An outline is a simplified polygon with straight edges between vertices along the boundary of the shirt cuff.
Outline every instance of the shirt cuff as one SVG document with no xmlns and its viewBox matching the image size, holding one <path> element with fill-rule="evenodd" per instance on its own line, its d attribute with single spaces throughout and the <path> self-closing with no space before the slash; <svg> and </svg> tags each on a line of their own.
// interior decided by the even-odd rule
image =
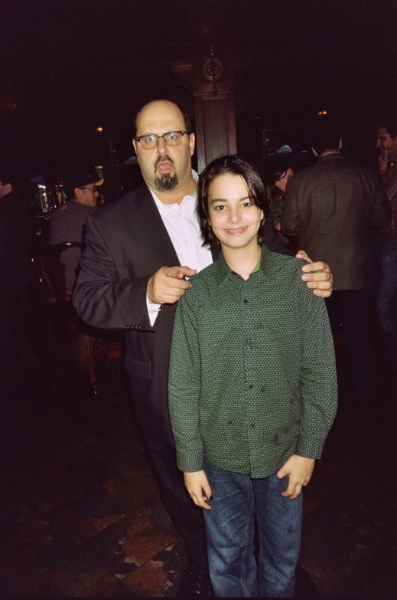
<svg viewBox="0 0 397 600">
<path fill-rule="evenodd" d="M 148 314 L 151 325 L 152 326 L 153 326 L 156 320 L 157 316 L 161 309 L 161 304 L 153 303 L 149 302 L 148 297 L 146 297 L 146 299 Z"/>
</svg>

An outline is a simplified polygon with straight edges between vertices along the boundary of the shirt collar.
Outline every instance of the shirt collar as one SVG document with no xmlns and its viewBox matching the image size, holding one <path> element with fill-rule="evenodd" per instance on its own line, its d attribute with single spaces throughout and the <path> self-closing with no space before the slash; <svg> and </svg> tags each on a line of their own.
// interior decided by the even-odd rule
<svg viewBox="0 0 397 600">
<path fill-rule="evenodd" d="M 275 274 L 281 267 L 280 262 L 274 260 L 274 254 L 266 246 L 262 246 L 261 251 L 260 265 L 258 270 L 254 271 L 249 277 L 263 278 L 267 278 Z M 236 275 L 230 268 L 225 259 L 221 251 L 215 263 L 217 285 L 220 287 L 231 277 Z"/>
<path fill-rule="evenodd" d="M 148 188 L 150 192 L 159 211 L 162 212 L 162 210 L 167 210 L 167 207 L 178 207 L 182 205 L 187 198 L 189 200 L 193 198 L 196 204 L 197 196 L 197 185 L 196 186 L 192 194 L 185 195 L 180 205 L 176 204 L 164 204 L 151 189 Z M 192 169 L 192 176 L 196 183 L 197 184 L 198 178 L 198 174 Z"/>
<path fill-rule="evenodd" d="M 344 155 L 342 155 L 340 150 L 331 150 L 333 151 L 328 151 L 321 155 L 318 159 L 319 161 L 324 160 L 330 158 L 342 157 Z"/>
</svg>

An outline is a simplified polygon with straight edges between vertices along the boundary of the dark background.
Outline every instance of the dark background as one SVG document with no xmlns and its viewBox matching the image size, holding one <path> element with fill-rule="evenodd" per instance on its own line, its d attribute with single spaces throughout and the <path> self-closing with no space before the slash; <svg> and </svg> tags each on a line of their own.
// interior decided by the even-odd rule
<svg viewBox="0 0 397 600">
<path fill-rule="evenodd" d="M 145 101 L 158 97 L 166 97 L 184 103 L 193 112 L 192 92 L 188 84 L 171 72 L 170 61 L 191 58 L 189 0 L 1 0 L 0 12 L 0 159 L 13 162 L 22 181 L 39 172 L 50 180 L 62 179 L 70 171 L 103 163 L 109 181 L 111 171 L 124 171 L 119 177 L 132 177 L 137 167 L 111 167 L 110 146 L 121 154 L 121 163 L 129 150 L 134 113 Z M 373 161 L 374 129 L 378 115 L 397 113 L 397 2 L 393 0 L 232 0 L 223 4 L 232 13 L 235 70 L 237 139 L 239 155 L 259 165 L 263 159 L 263 129 L 305 128 L 321 109 L 337 118 L 344 127 L 346 148 L 353 155 Z M 94 131 L 103 126 L 103 134 Z"/>
</svg>

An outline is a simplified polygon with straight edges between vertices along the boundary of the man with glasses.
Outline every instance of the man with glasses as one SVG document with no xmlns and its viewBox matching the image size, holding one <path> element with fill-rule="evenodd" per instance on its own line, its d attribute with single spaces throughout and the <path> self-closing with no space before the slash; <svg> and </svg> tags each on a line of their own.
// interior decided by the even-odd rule
<svg viewBox="0 0 397 600">
<path fill-rule="evenodd" d="M 98 187 L 104 183 L 102 178 L 85 173 L 74 175 L 65 182 L 65 191 L 67 199 L 67 203 L 53 212 L 50 224 L 50 245 L 55 245 L 67 242 L 69 243 L 82 244 L 85 226 L 88 217 L 97 209 Z M 70 296 L 73 290 L 76 278 L 76 272 L 81 255 L 81 249 L 77 246 L 72 246 L 67 248 L 61 253 L 60 258 L 65 267 L 65 276 L 66 294 Z"/>
<path fill-rule="evenodd" d="M 168 414 L 168 368 L 172 329 L 177 301 L 191 285 L 188 279 L 213 261 L 214 256 L 208 248 L 204 248 L 196 213 L 196 176 L 191 167 L 191 157 L 194 151 L 195 139 L 187 119 L 173 102 L 157 100 L 144 106 L 136 117 L 136 136 L 133 143 L 144 180 L 142 186 L 90 216 L 87 223 L 86 247 L 82 258 L 73 303 L 82 319 L 95 326 L 110 329 L 127 329 L 125 364 L 130 380 L 134 410 L 140 426 L 144 442 L 159 486 L 162 499 L 185 544 L 190 567 L 179 585 L 178 597 L 186 599 L 208 597 L 209 589 L 205 535 L 202 511 L 192 503 L 185 490 L 182 473 L 177 469 L 174 445 Z M 330 295 L 332 277 L 327 266 L 321 262 L 304 266 L 304 277 L 316 295 Z"/>
</svg>

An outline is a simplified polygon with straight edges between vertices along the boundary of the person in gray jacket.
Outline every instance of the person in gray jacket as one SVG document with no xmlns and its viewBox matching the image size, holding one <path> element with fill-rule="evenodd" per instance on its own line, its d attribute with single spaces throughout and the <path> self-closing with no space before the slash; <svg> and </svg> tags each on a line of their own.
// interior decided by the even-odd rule
<svg viewBox="0 0 397 600">
<path fill-rule="evenodd" d="M 374 373 L 374 347 L 370 316 L 375 287 L 377 283 L 377 272 L 374 248 L 374 228 L 386 227 L 390 217 L 390 210 L 381 180 L 375 170 L 366 169 L 342 155 L 342 141 L 339 129 L 331 123 L 312 131 L 312 149 L 318 160 L 316 164 L 300 172 L 291 179 L 287 186 L 281 223 L 282 232 L 288 236 L 299 236 L 298 244 L 315 260 L 319 255 L 329 264 L 334 275 L 334 294 L 326 302 L 331 324 L 334 330 L 342 323 L 348 354 L 351 377 L 356 400 L 360 405 L 369 407 L 373 395 Z"/>
</svg>

